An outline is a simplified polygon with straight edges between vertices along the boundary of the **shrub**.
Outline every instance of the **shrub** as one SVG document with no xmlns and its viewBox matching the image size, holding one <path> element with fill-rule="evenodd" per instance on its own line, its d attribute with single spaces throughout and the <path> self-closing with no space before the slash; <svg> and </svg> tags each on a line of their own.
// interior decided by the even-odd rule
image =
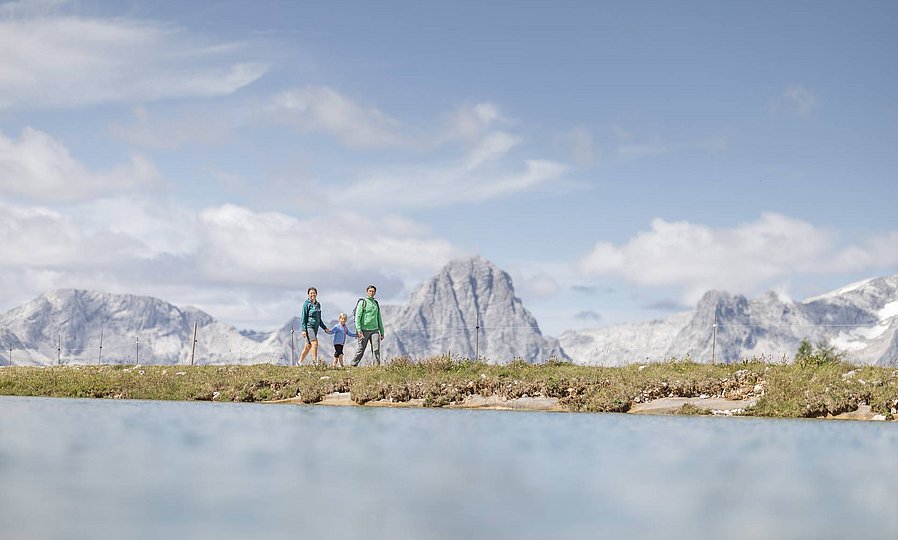
<svg viewBox="0 0 898 540">
<path fill-rule="evenodd" d="M 803 339 L 799 346 L 794 359 L 796 364 L 803 367 L 820 366 L 841 363 L 844 359 L 844 352 L 837 351 L 834 346 L 830 345 L 825 341 L 820 341 L 815 349 L 807 339 Z"/>
</svg>

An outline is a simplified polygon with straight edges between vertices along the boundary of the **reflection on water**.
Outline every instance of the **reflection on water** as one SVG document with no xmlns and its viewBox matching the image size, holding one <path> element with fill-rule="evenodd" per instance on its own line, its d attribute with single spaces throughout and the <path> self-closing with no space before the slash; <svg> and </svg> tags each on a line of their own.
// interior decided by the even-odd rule
<svg viewBox="0 0 898 540">
<path fill-rule="evenodd" d="M 893 424 L 580 414 L 92 400 L 0 397 L 0 536 L 7 538 L 308 538 L 698 538 L 898 538 L 898 516 L 894 504 L 898 490 L 898 427 Z"/>
</svg>

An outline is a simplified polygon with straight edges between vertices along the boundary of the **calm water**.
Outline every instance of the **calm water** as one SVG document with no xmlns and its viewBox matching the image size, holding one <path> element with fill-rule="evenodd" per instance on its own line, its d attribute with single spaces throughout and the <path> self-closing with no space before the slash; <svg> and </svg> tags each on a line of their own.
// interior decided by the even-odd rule
<svg viewBox="0 0 898 540">
<path fill-rule="evenodd" d="M 90 400 L 0 397 L 0 538 L 102 538 L 381 538 L 385 539 L 528 538 L 898 538 L 898 428 L 895 424 L 581 414 Z"/>
</svg>

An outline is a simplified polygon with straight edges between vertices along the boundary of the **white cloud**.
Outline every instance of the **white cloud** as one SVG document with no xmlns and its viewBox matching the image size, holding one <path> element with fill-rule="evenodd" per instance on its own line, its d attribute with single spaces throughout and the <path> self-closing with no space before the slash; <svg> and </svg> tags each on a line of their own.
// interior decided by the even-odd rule
<svg viewBox="0 0 898 540">
<path fill-rule="evenodd" d="M 102 229 L 92 231 L 69 217 L 52 210 L 40 207 L 19 207 L 2 205 L 0 211 L 4 217 L 0 222 L 0 266 L 11 268 L 18 267 L 41 271 L 56 271 L 61 272 L 89 267 L 99 267 L 123 258 L 134 257 L 142 252 L 143 246 L 132 238 Z"/>
<path fill-rule="evenodd" d="M 275 285 L 289 283 L 300 272 L 320 275 L 327 272 L 339 274 L 355 268 L 379 269 L 389 273 L 390 269 L 435 269 L 458 253 L 447 241 L 419 235 L 418 230 L 406 235 L 409 224 L 401 219 L 373 219 L 350 212 L 343 212 L 335 216 L 320 216 L 301 220 L 276 212 L 258 213 L 232 204 L 205 210 L 199 214 L 200 242 L 198 257 L 204 275 L 219 280 Z"/>
<path fill-rule="evenodd" d="M 304 132 L 322 132 L 330 134 L 348 146 L 357 148 L 401 146 L 412 144 L 411 140 L 401 135 L 401 124 L 375 107 L 360 105 L 329 87 L 319 86 L 308 86 L 281 93 L 275 97 L 268 113 L 278 119 L 289 123 Z"/>
<path fill-rule="evenodd" d="M 449 120 L 448 127 L 443 135 L 438 138 L 438 142 L 443 142 L 456 140 L 471 141 L 477 141 L 482 138 L 484 134 L 488 132 L 496 122 L 504 120 L 495 104 L 486 102 L 473 105 L 466 105 L 458 108 Z"/>
<path fill-rule="evenodd" d="M 69 151 L 62 143 L 43 132 L 30 128 L 24 128 L 18 140 L 9 139 L 0 131 L 0 194 L 40 201 L 71 201 L 106 194 L 159 185 L 162 181 L 153 164 L 139 155 L 132 156 L 130 163 L 119 166 L 112 170 L 100 172 L 92 172 L 72 157 Z"/>
<path fill-rule="evenodd" d="M 152 115 L 145 106 L 138 106 L 133 109 L 133 121 L 129 123 L 113 123 L 110 127 L 111 133 L 116 137 L 132 145 L 154 149 L 171 149 L 181 147 L 189 143 L 211 145 L 223 142 L 228 136 L 236 122 L 229 119 L 227 114 L 223 114 L 219 111 L 213 112 L 199 111 L 194 107 L 186 112 L 180 111 L 175 115 L 161 117 Z"/>
<path fill-rule="evenodd" d="M 803 221 L 774 213 L 765 213 L 756 221 L 729 228 L 717 228 L 686 222 L 669 222 L 662 219 L 652 220 L 651 230 L 640 233 L 621 246 L 601 241 L 580 261 L 579 267 L 584 274 L 619 276 L 637 284 L 655 286 L 673 285 L 683 288 L 683 301 L 690 303 L 695 301 L 708 289 L 722 289 L 741 292 L 756 292 L 762 288 L 775 286 L 778 281 L 798 275 L 855 272 L 870 267 L 873 260 L 871 247 L 857 247 L 839 248 L 835 234 Z M 877 246 L 883 251 L 896 240 L 885 237 Z"/>
<path fill-rule="evenodd" d="M 519 286 L 518 294 L 523 297 L 536 299 L 553 297 L 557 295 L 561 289 L 561 287 L 555 278 L 545 273 L 539 273 L 516 282 Z"/>
<path fill-rule="evenodd" d="M 597 154 L 597 150 L 595 146 L 591 132 L 582 126 L 579 126 L 570 132 L 570 136 L 572 143 L 572 149 L 574 160 L 579 166 L 590 166 L 595 162 Z"/>
<path fill-rule="evenodd" d="M 462 203 L 480 202 L 524 191 L 559 179 L 568 168 L 564 165 L 546 160 L 525 160 L 522 168 L 513 172 L 486 170 L 476 167 L 472 169 L 471 164 L 480 160 L 472 154 L 467 157 L 461 165 L 441 168 L 412 168 L 375 174 L 354 183 L 342 190 L 341 194 L 351 200 L 364 200 L 368 203 L 387 208 L 427 208 Z"/>
<path fill-rule="evenodd" d="M 383 208 L 420 208 L 489 200 L 532 188 L 559 179 L 568 169 L 563 164 L 541 159 L 522 159 L 515 163 L 510 156 L 523 140 L 519 135 L 492 128 L 498 122 L 507 122 L 492 103 L 483 103 L 459 108 L 450 118 L 446 127 L 427 131 L 422 135 L 410 135 L 407 127 L 375 107 L 361 106 L 329 87 L 308 87 L 283 93 L 275 97 L 266 114 L 294 125 L 303 131 L 328 133 L 349 147 L 399 147 L 423 152 L 439 150 L 449 154 L 461 146 L 461 155 L 453 160 L 427 166 L 401 166 L 386 170 L 369 171 L 343 185 L 339 191 L 340 200 L 363 200 Z"/>
<path fill-rule="evenodd" d="M 647 141 L 637 142 L 626 142 L 619 144 L 616 150 L 619 157 L 623 159 L 630 160 L 683 152 L 698 151 L 712 153 L 725 151 L 728 145 L 728 139 L 722 136 L 717 136 L 706 139 L 682 142 L 673 142 L 658 138 L 653 138 Z"/>
<path fill-rule="evenodd" d="M 6 17 L 0 23 L 0 108 L 20 106 L 75 106 L 106 102 L 136 102 L 178 97 L 227 95 L 255 81 L 267 71 L 267 66 L 258 62 L 234 59 L 240 54 L 240 47 L 232 44 L 210 44 L 180 28 L 155 22 L 120 18 L 91 18 L 58 14 L 56 9 L 13 9 L 30 4 L 18 4 L 6 10 Z"/>
<path fill-rule="evenodd" d="M 498 131 L 486 134 L 472 150 L 466 156 L 461 170 L 465 172 L 470 172 L 487 163 L 495 160 L 503 156 L 520 143 L 520 138 L 504 132 Z"/>
<path fill-rule="evenodd" d="M 820 102 L 816 94 L 804 86 L 796 84 L 789 84 L 781 96 L 777 101 L 776 107 L 781 108 L 796 114 L 801 117 L 808 117 L 820 106 Z"/>
<path fill-rule="evenodd" d="M 68 214 L 46 208 L 0 205 L 0 286 L 0 301 L 11 307 L 52 288 L 74 287 L 157 296 L 180 305 L 194 304 L 216 316 L 251 327 L 262 328 L 284 323 L 294 312 L 288 309 L 310 283 L 327 291 L 329 298 L 353 299 L 369 281 L 380 285 L 386 301 L 407 290 L 462 252 L 447 241 L 433 236 L 428 229 L 401 217 L 372 218 L 347 211 L 331 214 L 317 214 L 299 219 L 277 212 L 259 212 L 233 205 L 214 207 L 197 212 L 155 201 L 117 197 L 68 207 Z"/>
</svg>

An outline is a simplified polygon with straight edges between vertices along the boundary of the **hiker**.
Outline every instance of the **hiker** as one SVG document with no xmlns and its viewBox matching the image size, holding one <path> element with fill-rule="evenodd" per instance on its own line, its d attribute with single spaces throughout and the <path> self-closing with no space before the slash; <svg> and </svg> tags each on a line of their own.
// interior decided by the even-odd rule
<svg viewBox="0 0 898 540">
<path fill-rule="evenodd" d="M 358 366 L 364 354 L 369 340 L 375 359 L 375 365 L 381 365 L 381 342 L 384 336 L 384 331 L 379 304 L 374 298 L 377 288 L 373 285 L 369 285 L 366 290 L 367 297 L 358 301 L 355 312 L 355 324 L 358 337 L 359 346 L 351 366 Z"/>
<path fill-rule="evenodd" d="M 345 342 L 347 336 L 357 338 L 358 334 L 352 332 L 347 328 L 346 323 L 348 318 L 346 313 L 340 313 L 338 319 L 339 323 L 330 330 L 325 330 L 329 334 L 333 334 L 334 358 L 333 363 L 333 367 L 344 367 L 343 350 Z"/>
<path fill-rule="evenodd" d="M 313 287 L 309 287 L 307 291 L 308 295 L 308 299 L 304 302 L 302 309 L 301 322 L 301 335 L 305 338 L 306 342 L 300 356 L 299 365 L 303 364 L 307 354 L 311 351 L 312 353 L 313 362 L 317 365 L 318 359 L 317 354 L 318 346 L 317 333 L 319 328 L 323 328 L 327 332 L 328 330 L 322 319 L 321 305 L 317 302 L 317 289 Z"/>
</svg>

